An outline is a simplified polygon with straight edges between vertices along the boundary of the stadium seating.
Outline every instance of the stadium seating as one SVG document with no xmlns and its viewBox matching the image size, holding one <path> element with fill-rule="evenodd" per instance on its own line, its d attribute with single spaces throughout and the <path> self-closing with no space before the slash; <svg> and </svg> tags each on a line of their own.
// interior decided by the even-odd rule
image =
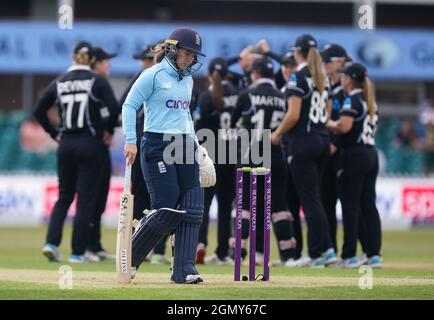
<svg viewBox="0 0 434 320">
<path fill-rule="evenodd" d="M 401 123 L 399 119 L 390 119 L 386 120 L 382 120 L 379 127 L 376 137 L 376 141 L 377 147 L 383 151 L 386 157 L 387 162 L 386 173 L 390 175 L 411 176 L 416 176 L 422 173 L 424 166 L 424 154 L 421 152 L 409 147 L 396 146 L 392 143 L 395 138 L 398 129 Z"/>
<path fill-rule="evenodd" d="M 18 112 L 4 113 L 0 112 L 0 144 L 5 152 L 0 153 L 0 172 L 5 173 L 17 173 L 27 171 L 42 173 L 56 173 L 56 158 L 55 151 L 51 151 L 45 154 L 23 151 L 20 146 L 19 135 L 19 129 L 21 124 L 26 118 L 26 114 L 22 112 Z"/>
</svg>

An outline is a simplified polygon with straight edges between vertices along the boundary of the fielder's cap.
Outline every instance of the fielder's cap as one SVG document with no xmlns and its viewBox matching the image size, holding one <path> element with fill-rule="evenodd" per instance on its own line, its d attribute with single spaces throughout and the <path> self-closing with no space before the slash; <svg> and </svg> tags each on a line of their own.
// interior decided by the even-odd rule
<svg viewBox="0 0 434 320">
<path fill-rule="evenodd" d="M 95 58 L 95 61 L 102 61 L 104 60 L 113 58 L 117 56 L 117 54 L 115 53 L 108 53 L 101 48 L 99 47 L 95 47 L 93 50 Z"/>
<path fill-rule="evenodd" d="M 173 31 L 165 42 L 170 44 L 174 44 L 181 48 L 191 51 L 202 56 L 207 56 L 201 52 L 202 48 L 202 40 L 200 35 L 195 31 L 191 29 L 187 28 L 178 28 Z"/>
<path fill-rule="evenodd" d="M 148 59 L 152 59 L 154 58 L 154 54 L 152 50 L 152 46 L 148 45 L 145 45 L 141 51 L 134 54 L 133 55 L 133 59 L 140 60 Z"/>
<path fill-rule="evenodd" d="M 218 57 L 211 60 L 208 66 L 208 70 L 209 74 L 211 74 L 215 71 L 217 71 L 220 75 L 222 77 L 226 76 L 228 69 L 227 62 L 222 58 Z"/>
<path fill-rule="evenodd" d="M 317 42 L 315 38 L 312 35 L 308 34 L 303 34 L 297 38 L 292 49 L 295 50 L 300 51 L 304 53 L 308 53 L 309 49 L 313 47 L 313 48 L 317 48 Z"/>
<path fill-rule="evenodd" d="M 89 42 L 85 41 L 79 41 L 75 46 L 73 52 L 75 54 L 82 53 L 86 53 L 90 56 L 88 57 L 93 57 L 93 47 Z"/>
<path fill-rule="evenodd" d="M 266 57 L 261 57 L 263 58 L 256 59 L 252 65 L 252 70 L 253 70 L 259 73 L 262 77 L 266 77 L 270 78 L 273 77 L 274 73 L 274 66 L 271 60 Z"/>
<path fill-rule="evenodd" d="M 353 63 L 345 67 L 337 69 L 337 71 L 346 75 L 357 81 L 362 82 L 365 80 L 368 75 L 367 69 L 361 64 L 357 63 Z"/>
<path fill-rule="evenodd" d="M 351 61 L 351 59 L 348 55 L 345 49 L 341 46 L 337 44 L 327 44 L 324 48 L 324 49 L 321 53 L 322 58 L 325 63 L 328 63 L 336 61 Z"/>
<path fill-rule="evenodd" d="M 288 52 L 284 54 L 282 58 L 282 64 L 297 65 L 297 63 L 294 57 L 294 56 L 293 52 Z"/>
</svg>

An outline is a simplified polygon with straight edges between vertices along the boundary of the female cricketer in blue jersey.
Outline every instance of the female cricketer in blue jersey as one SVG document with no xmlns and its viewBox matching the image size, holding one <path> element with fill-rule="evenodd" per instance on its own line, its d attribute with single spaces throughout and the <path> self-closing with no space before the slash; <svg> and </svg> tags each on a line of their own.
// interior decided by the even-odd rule
<svg viewBox="0 0 434 320">
<path fill-rule="evenodd" d="M 136 140 L 136 112 L 143 104 L 145 113 L 144 132 L 141 143 L 140 157 L 143 174 L 151 199 L 151 213 L 141 220 L 140 228 L 136 229 L 132 239 L 132 258 L 133 276 L 143 260 L 162 237 L 175 232 L 174 257 L 171 281 L 177 283 L 198 283 L 203 281 L 194 264 L 199 233 L 203 212 L 203 188 L 215 185 L 216 178 L 214 166 L 205 149 L 198 145 L 189 108 L 193 86 L 191 74 L 201 66 L 196 55 L 206 56 L 201 52 L 202 44 L 200 35 L 191 29 L 179 28 L 172 32 L 168 39 L 155 49 L 157 64 L 143 72 L 132 87 L 123 105 L 123 125 L 126 141 L 124 152 L 128 164 L 132 164 L 137 153 Z M 182 150 L 175 149 L 175 153 L 179 151 L 187 153 L 186 146 L 194 146 L 194 151 L 200 154 L 192 163 L 176 160 L 172 164 L 163 157 L 166 148 L 171 142 L 164 138 L 165 133 L 182 139 Z"/>
</svg>

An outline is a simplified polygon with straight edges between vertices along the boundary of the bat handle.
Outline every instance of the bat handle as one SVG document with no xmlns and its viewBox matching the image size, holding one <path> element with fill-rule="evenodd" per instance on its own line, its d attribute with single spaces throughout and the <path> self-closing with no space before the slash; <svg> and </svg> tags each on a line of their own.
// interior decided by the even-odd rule
<svg viewBox="0 0 434 320">
<path fill-rule="evenodd" d="M 124 193 L 126 194 L 130 194 L 131 192 L 131 170 L 132 166 L 127 164 L 126 165 L 125 171 L 124 184 Z"/>
</svg>

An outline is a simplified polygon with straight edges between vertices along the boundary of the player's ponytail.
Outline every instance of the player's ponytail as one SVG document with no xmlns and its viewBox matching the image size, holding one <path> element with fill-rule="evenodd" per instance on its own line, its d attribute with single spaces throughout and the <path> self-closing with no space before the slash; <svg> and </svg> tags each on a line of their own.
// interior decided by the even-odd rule
<svg viewBox="0 0 434 320">
<path fill-rule="evenodd" d="M 224 89 L 222 83 L 222 79 L 220 73 L 214 71 L 211 75 L 212 81 L 213 79 L 212 83 L 211 96 L 213 104 L 214 104 L 219 112 L 223 112 L 225 107 L 224 101 L 223 98 Z"/>
<path fill-rule="evenodd" d="M 74 55 L 74 59 L 77 64 L 86 65 L 91 65 L 92 61 L 93 62 L 90 58 L 89 54 L 86 52 L 78 52 L 78 53 Z"/>
<path fill-rule="evenodd" d="M 374 116 L 377 110 L 375 109 L 377 108 L 375 102 L 374 94 L 373 92 L 372 83 L 368 77 L 366 77 L 362 85 L 363 87 L 364 97 L 366 100 L 369 116 L 370 114 L 371 118 Z"/>
<path fill-rule="evenodd" d="M 154 54 L 154 61 L 155 63 L 159 63 L 163 60 L 165 53 L 165 47 L 164 43 L 158 43 L 152 50 L 152 51 Z"/>
<path fill-rule="evenodd" d="M 325 90 L 325 83 L 326 77 L 325 73 L 323 69 L 321 57 L 319 52 L 317 48 L 311 47 L 308 52 L 307 58 L 308 68 L 313 78 L 314 83 L 317 89 L 321 92 Z"/>
</svg>

